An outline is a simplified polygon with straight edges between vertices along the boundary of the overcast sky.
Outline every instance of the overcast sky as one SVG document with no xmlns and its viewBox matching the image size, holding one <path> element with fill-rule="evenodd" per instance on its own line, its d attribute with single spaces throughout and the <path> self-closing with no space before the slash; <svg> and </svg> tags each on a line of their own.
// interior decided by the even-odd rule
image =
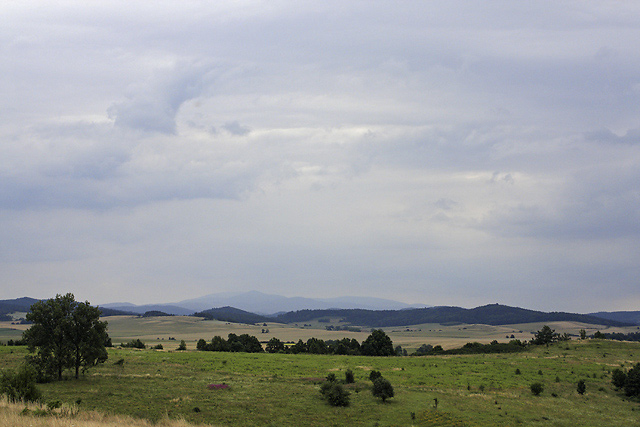
<svg viewBox="0 0 640 427">
<path fill-rule="evenodd" d="M 44 299 L 66 291 L 95 304 L 119 301 L 139 303 L 170 302 L 217 292 L 256 290 L 288 296 L 372 296 L 414 303 L 473 307 L 493 302 L 549 311 L 640 310 L 640 2 L 596 1 L 521 2 L 507 1 L 197 1 L 4 1 L 0 10 L 0 299 L 28 296 Z"/>
</svg>

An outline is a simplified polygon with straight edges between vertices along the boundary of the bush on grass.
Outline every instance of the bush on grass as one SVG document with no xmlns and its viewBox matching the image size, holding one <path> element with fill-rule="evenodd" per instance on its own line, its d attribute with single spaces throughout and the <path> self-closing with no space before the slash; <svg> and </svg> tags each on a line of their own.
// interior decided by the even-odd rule
<svg viewBox="0 0 640 427">
<path fill-rule="evenodd" d="M 24 364 L 15 371 L 11 370 L 3 371 L 0 375 L 0 394 L 6 395 L 9 401 L 13 402 L 20 401 L 38 401 L 41 397 L 41 393 L 36 386 L 37 372 L 31 365 Z"/>
<path fill-rule="evenodd" d="M 378 377 L 373 383 L 372 393 L 374 397 L 382 398 L 384 404 L 388 398 L 392 398 L 394 395 L 394 391 L 392 386 L 390 382 L 386 379 L 382 377 Z"/>
<path fill-rule="evenodd" d="M 537 396 L 541 394 L 544 390 L 544 388 L 542 384 L 538 382 L 531 384 L 530 388 L 533 395 Z"/>
<path fill-rule="evenodd" d="M 342 385 L 334 381 L 328 381 L 322 384 L 320 391 L 323 396 L 331 406 L 340 406 L 345 407 L 349 405 L 349 397 L 350 393 L 344 389 Z"/>
</svg>

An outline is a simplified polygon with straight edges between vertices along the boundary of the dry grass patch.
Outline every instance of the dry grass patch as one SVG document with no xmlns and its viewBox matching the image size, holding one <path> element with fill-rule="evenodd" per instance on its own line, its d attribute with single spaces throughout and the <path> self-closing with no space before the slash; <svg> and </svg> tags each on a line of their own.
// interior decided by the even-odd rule
<svg viewBox="0 0 640 427">
<path fill-rule="evenodd" d="M 25 427 L 119 427 L 123 426 L 136 427 L 193 427 L 197 426 L 180 419 L 163 419 L 157 422 L 153 422 L 122 415 L 109 415 L 94 411 L 80 411 L 75 407 L 66 406 L 50 411 L 43 405 L 36 404 L 12 403 L 3 397 L 0 401 L 0 426 Z"/>
</svg>

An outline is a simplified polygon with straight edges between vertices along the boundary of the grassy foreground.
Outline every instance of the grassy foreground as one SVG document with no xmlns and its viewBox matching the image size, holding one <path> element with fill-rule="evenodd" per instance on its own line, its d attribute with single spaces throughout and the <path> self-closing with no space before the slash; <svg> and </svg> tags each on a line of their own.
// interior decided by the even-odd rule
<svg viewBox="0 0 640 427">
<path fill-rule="evenodd" d="M 120 427 L 124 426 L 133 427 L 193 427 L 193 425 L 183 420 L 174 420 L 164 419 L 157 423 L 153 423 L 147 420 L 133 418 L 129 416 L 119 415 L 106 415 L 96 411 L 85 411 L 77 412 L 77 407 L 67 406 L 49 412 L 45 405 L 35 404 L 10 403 L 3 397 L 0 401 L 0 426 L 23 427 Z"/>
<path fill-rule="evenodd" d="M 183 352 L 123 349 L 111 349 L 107 363 L 91 370 L 84 378 L 40 385 L 45 401 L 55 399 L 72 405 L 80 399 L 79 412 L 94 411 L 111 415 L 125 415 L 157 422 L 169 419 L 177 419 L 199 424 L 258 426 L 271 425 L 352 425 L 483 426 L 488 425 L 603 426 L 640 425 L 640 406 L 637 401 L 628 401 L 611 386 L 611 371 L 617 367 L 629 367 L 640 360 L 640 345 L 635 343 L 590 340 L 566 342 L 518 354 L 496 355 L 407 357 L 382 358 L 351 356 L 221 353 L 189 351 Z M 351 393 L 351 405 L 346 408 L 331 408 L 320 398 L 319 383 L 332 371 L 341 380 L 347 368 L 354 372 L 357 382 L 347 386 Z M 371 369 L 380 370 L 395 388 L 395 397 L 384 404 L 371 395 L 368 376 Z M 19 347 L 0 347 L 1 366 L 18 366 L 27 350 Z M 534 381 L 544 384 L 544 393 L 533 397 L 529 387 Z M 584 395 L 577 394 L 576 385 L 579 379 L 585 379 L 587 390 Z M 229 384 L 229 389 L 209 390 L 207 384 Z M 123 358 L 122 365 L 114 364 Z"/>
</svg>

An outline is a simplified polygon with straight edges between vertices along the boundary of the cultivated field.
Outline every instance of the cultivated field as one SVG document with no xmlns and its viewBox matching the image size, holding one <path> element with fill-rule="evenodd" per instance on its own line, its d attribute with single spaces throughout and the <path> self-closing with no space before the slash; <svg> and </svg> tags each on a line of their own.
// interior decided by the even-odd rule
<svg viewBox="0 0 640 427">
<path fill-rule="evenodd" d="M 105 414 L 121 414 L 149 420 L 182 419 L 195 424 L 206 423 L 217 425 L 275 425 L 484 426 L 488 425 L 621 426 L 640 425 L 640 408 L 637 401 L 628 401 L 611 386 L 611 371 L 617 367 L 629 367 L 640 360 L 640 344 L 596 340 L 572 341 L 545 347 L 539 347 L 523 353 L 500 355 L 403 357 L 380 358 L 359 356 L 260 354 L 110 349 L 108 362 L 91 370 L 83 378 L 40 385 L 46 400 L 57 399 L 77 407 L 80 412 L 95 411 Z M 329 372 L 334 372 L 340 380 L 348 368 L 355 373 L 356 383 L 346 386 L 351 392 L 351 405 L 345 408 L 330 407 L 320 396 L 319 385 Z M 394 385 L 396 396 L 384 405 L 371 395 L 368 375 L 372 369 L 379 370 Z M 25 347 L 0 347 L 0 363 L 6 367 L 17 366 L 26 354 Z M 528 388 L 533 381 L 544 384 L 544 393 L 534 397 Z M 586 381 L 586 395 L 576 393 L 576 384 L 581 378 Z M 229 389 L 209 390 L 207 384 L 229 384 Z"/>
</svg>

